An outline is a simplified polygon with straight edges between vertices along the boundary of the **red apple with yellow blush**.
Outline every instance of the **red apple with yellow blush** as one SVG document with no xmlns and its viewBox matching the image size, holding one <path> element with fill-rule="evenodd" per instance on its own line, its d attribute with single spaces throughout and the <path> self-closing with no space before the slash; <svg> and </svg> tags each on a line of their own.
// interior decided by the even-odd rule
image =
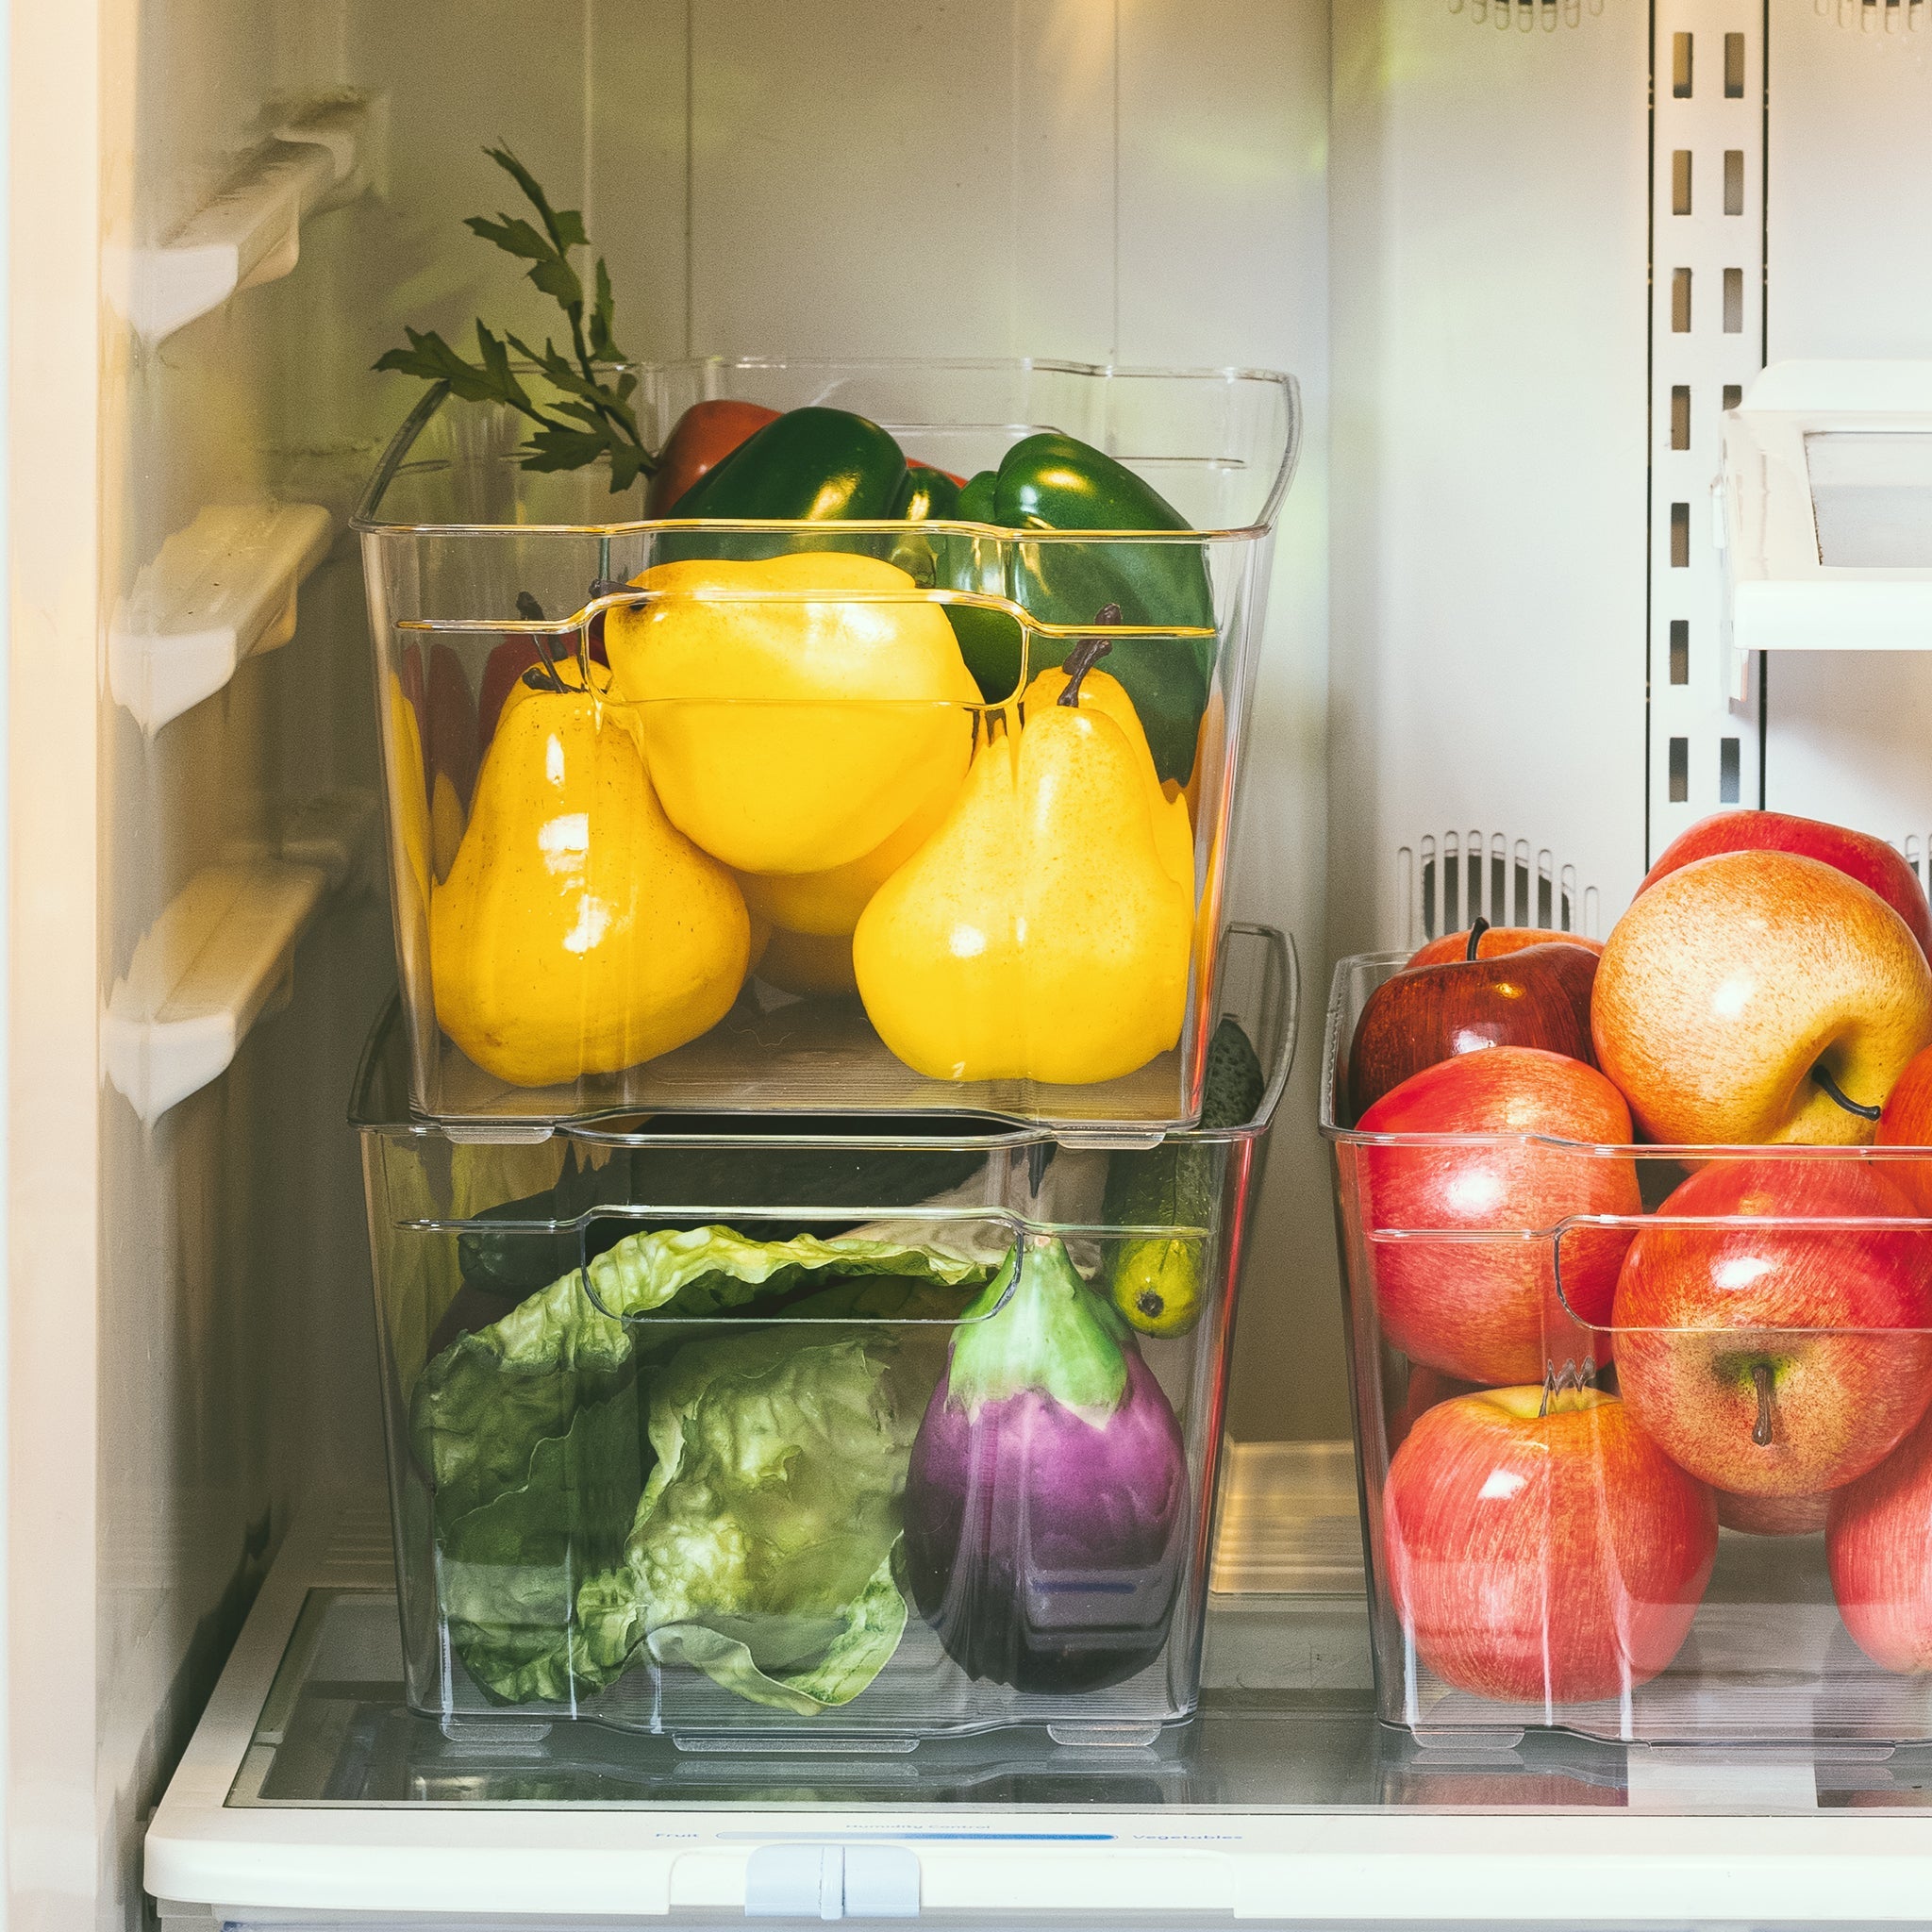
<svg viewBox="0 0 1932 1932">
<path fill-rule="evenodd" d="M 1614 1294 L 1618 1385 L 1634 1419 L 1676 1462 L 1715 1488 L 1740 1495 L 1807 1498 L 1857 1479 L 1892 1451 L 1932 1404 L 1932 1231 L 1912 1221 L 1912 1206 L 1874 1164 L 1848 1158 L 1759 1158 L 1712 1161 L 1681 1183 L 1630 1244 Z"/>
<path fill-rule="evenodd" d="M 1831 865 L 1784 851 L 1724 853 L 1686 864 L 1643 891 L 1612 929 L 1594 980 L 1592 1031 L 1598 1063 L 1624 1095 L 1639 1127 L 1652 1141 L 1674 1144 L 1865 1143 L 1874 1139 L 1882 1104 L 1914 1055 L 1932 1042 L 1932 968 L 1905 921 L 1874 892 Z"/>
<path fill-rule="evenodd" d="M 1790 814 L 1756 809 L 1738 809 L 1715 813 L 1692 825 L 1666 847 L 1639 888 L 1640 895 L 1662 878 L 1697 859 L 1733 851 L 1788 851 L 1832 866 L 1872 890 L 1899 914 L 1925 952 L 1932 955 L 1932 905 L 1912 866 L 1886 841 L 1843 826 Z"/>
<path fill-rule="evenodd" d="M 1890 1457 L 1832 1496 L 1826 1529 L 1827 1564 L 1840 1617 L 1858 1646 L 1882 1669 L 1909 1675 L 1932 1671 L 1932 1423 L 1922 1424 Z"/>
<path fill-rule="evenodd" d="M 1382 1498 L 1385 1548 L 1391 1600 L 1421 1662 L 1446 1682 L 1480 1696 L 1516 1704 L 1592 1702 L 1624 1693 L 1665 1670 L 1682 1645 L 1709 1577 L 1719 1537 L 1711 1491 L 1678 1468 L 1634 1425 L 1624 1402 L 1594 1389 L 1552 1392 L 1531 1386 L 1488 1391 L 1436 1405 L 1418 1418 L 1391 1461 Z"/>
<path fill-rule="evenodd" d="M 1471 1384 L 1494 1386 L 1541 1380 L 1549 1369 L 1609 1354 L 1607 1324 L 1623 1255 L 1633 1235 L 1629 1227 L 1586 1226 L 1557 1231 L 1572 1216 L 1638 1216 L 1641 1202 L 1633 1160 L 1545 1145 L 1550 1139 L 1595 1146 L 1626 1144 L 1631 1124 L 1622 1098 L 1599 1072 L 1565 1056 L 1532 1048 L 1499 1047 L 1445 1059 L 1410 1077 L 1370 1108 L 1357 1125 L 1361 1134 L 1431 1137 L 1416 1144 L 1362 1145 L 1357 1157 L 1377 1315 L 1386 1339 L 1412 1360 Z M 1448 1239 L 1387 1239 L 1391 1230 L 1442 1230 Z"/>
</svg>

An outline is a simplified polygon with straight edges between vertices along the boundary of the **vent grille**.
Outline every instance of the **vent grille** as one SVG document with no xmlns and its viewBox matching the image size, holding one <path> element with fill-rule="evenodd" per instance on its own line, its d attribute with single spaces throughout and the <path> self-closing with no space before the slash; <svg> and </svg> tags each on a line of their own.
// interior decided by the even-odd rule
<svg viewBox="0 0 1932 1932">
<path fill-rule="evenodd" d="M 1514 27 L 1527 33 L 1539 26 L 1552 32 L 1559 24 L 1574 27 L 1586 14 L 1593 16 L 1602 14 L 1604 0 L 1448 0 L 1450 12 L 1505 30 Z"/>
<path fill-rule="evenodd" d="M 1499 833 L 1452 831 L 1400 847 L 1396 856 L 1398 943 L 1412 948 L 1445 932 L 1464 929 L 1479 916 L 1495 925 L 1526 926 L 1598 937 L 1599 895 L 1595 887 L 1579 888 L 1574 866 L 1557 864 L 1550 851 Z"/>
<path fill-rule="evenodd" d="M 1867 32 L 1915 32 L 1923 29 L 1927 10 L 1925 0 L 1816 0 L 1817 12 L 1822 16 L 1835 16 L 1840 26 L 1856 26 Z"/>
</svg>

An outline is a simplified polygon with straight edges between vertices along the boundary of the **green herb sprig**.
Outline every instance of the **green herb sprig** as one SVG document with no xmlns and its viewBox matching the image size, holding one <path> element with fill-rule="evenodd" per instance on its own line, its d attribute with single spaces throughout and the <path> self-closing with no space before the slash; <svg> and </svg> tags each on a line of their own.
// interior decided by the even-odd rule
<svg viewBox="0 0 1932 1932">
<path fill-rule="evenodd" d="M 537 425 L 523 446 L 522 467 L 534 471 L 571 471 L 608 457 L 612 493 L 628 490 L 640 475 L 655 474 L 658 459 L 643 442 L 630 400 L 638 381 L 633 372 L 604 375 L 626 359 L 614 340 L 612 285 L 603 258 L 594 258 L 594 294 L 587 308 L 584 284 L 570 256 L 590 244 L 579 209 L 553 209 L 541 184 L 508 148 L 491 147 L 484 152 L 513 178 L 539 216 L 541 227 L 517 215 L 472 216 L 465 223 L 472 232 L 517 258 L 529 261 L 528 279 L 561 308 L 570 326 L 569 353 L 559 350 L 547 335 L 541 354 L 508 330 L 498 336 L 479 317 L 475 325 L 480 359 L 471 363 L 435 332 L 405 328 L 409 346 L 389 350 L 374 366 L 444 384 L 461 400 L 508 405 Z M 539 370 L 561 399 L 534 400 L 509 363 L 511 352 Z"/>
</svg>

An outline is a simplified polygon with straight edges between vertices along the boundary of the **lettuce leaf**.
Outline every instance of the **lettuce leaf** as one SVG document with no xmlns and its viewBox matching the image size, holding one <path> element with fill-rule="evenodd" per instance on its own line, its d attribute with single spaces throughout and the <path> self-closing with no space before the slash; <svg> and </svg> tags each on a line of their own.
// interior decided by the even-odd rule
<svg viewBox="0 0 1932 1932">
<path fill-rule="evenodd" d="M 576 1605 L 591 1673 L 608 1682 L 646 1648 L 658 1663 L 692 1665 L 746 1700 L 806 1716 L 850 1701 L 873 1680 L 897 1649 L 908 1613 L 892 1574 L 910 1445 L 942 1366 L 959 1293 L 907 1281 L 846 1285 L 800 1307 L 798 1314 L 879 1324 L 818 1333 L 791 1323 L 689 1344 L 669 1363 L 651 1393 L 649 1433 L 656 1457 L 619 1574 L 587 1581 Z"/>
<path fill-rule="evenodd" d="M 643 1633 L 680 1619 L 701 1624 L 717 1606 L 743 1599 L 763 1634 L 741 1659 L 716 1647 L 723 1625 L 691 1630 L 689 1644 L 710 1655 L 720 1682 L 801 1662 L 800 1679 L 833 1688 L 855 1668 L 869 1681 L 898 1641 L 889 1600 L 867 1591 L 896 1531 L 896 1499 L 889 1536 L 866 1483 L 877 1484 L 878 1443 L 890 1434 L 901 1485 L 910 1437 L 897 1446 L 896 1386 L 874 1398 L 859 1390 L 860 1363 L 902 1353 L 885 1330 L 825 1344 L 844 1356 L 815 1354 L 805 1320 L 933 1321 L 903 1352 L 929 1358 L 928 1392 L 942 1362 L 948 1320 L 991 1272 L 983 1261 L 926 1247 L 847 1236 L 760 1242 L 716 1228 L 642 1231 L 531 1296 L 496 1323 L 458 1339 L 424 1370 L 411 1397 L 411 1450 L 432 1483 L 442 1602 L 458 1653 L 489 1694 L 509 1701 L 563 1700 L 610 1679 L 635 1660 Z M 727 1577 L 722 1544 L 737 1521 L 730 1472 L 714 1470 L 676 1490 L 640 1562 L 639 1527 L 663 1500 L 680 1465 L 709 1467 L 708 1452 L 685 1436 L 690 1427 L 797 1428 L 806 1443 L 797 1470 L 798 1507 L 819 1524 L 872 1509 L 846 1557 L 831 1567 L 783 1635 L 766 1606 L 787 1591 L 767 1574 L 799 1552 L 760 1515 L 757 1576 Z M 690 1342 L 666 1363 L 645 1408 L 637 1379 L 658 1319 L 675 1324 L 817 1287 L 778 1326 Z M 710 1386 L 708 1350 L 740 1351 L 763 1337 L 772 1357 L 802 1359 L 761 1395 L 727 1400 Z M 646 1617 L 638 1609 L 647 1570 L 669 1591 L 670 1613 Z M 825 1482 L 828 1458 L 854 1457 L 849 1494 Z M 707 1550 L 707 1489 L 720 1497 Z M 693 1332 L 677 1324 L 662 1332 L 665 1343 Z M 688 1560 L 663 1554 L 681 1536 Z M 649 1451 L 661 1462 L 644 1485 Z M 907 1427 L 916 1430 L 924 1391 Z"/>
</svg>

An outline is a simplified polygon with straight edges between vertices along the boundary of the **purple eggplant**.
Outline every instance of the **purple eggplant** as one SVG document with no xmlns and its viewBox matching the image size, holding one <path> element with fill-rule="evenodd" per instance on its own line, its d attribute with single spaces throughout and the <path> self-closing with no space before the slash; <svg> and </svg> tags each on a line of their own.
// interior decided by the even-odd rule
<svg viewBox="0 0 1932 1932">
<path fill-rule="evenodd" d="M 1028 1237 L 966 1311 L 953 1340 L 948 1372 L 932 1395 L 911 1453 L 905 1500 L 905 1551 L 910 1593 L 952 1657 L 969 1674 L 1031 1692 L 1070 1693 L 1122 1682 L 1161 1653 L 1178 1591 L 1189 1524 L 1189 1484 L 1182 1433 L 1170 1404 L 1112 1305 L 1087 1288 L 1058 1238 Z"/>
</svg>

